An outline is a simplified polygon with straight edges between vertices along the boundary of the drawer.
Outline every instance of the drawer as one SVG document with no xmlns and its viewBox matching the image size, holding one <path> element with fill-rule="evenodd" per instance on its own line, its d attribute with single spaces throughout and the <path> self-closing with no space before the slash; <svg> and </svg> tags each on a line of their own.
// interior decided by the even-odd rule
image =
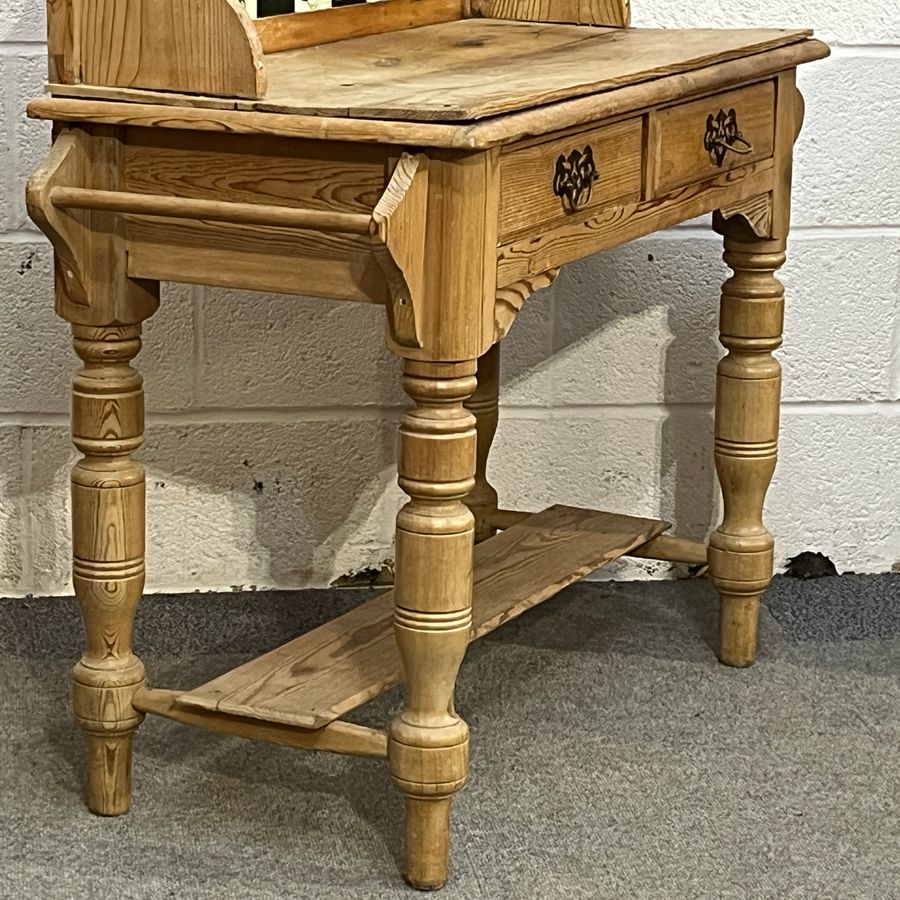
<svg viewBox="0 0 900 900">
<path fill-rule="evenodd" d="M 500 191 L 499 236 L 501 241 L 511 236 L 588 216 L 590 212 L 615 200 L 637 200 L 641 193 L 642 120 L 634 119 L 556 138 L 520 149 L 513 147 L 502 156 L 500 162 Z"/>
<path fill-rule="evenodd" d="M 715 95 L 651 113 L 651 138 L 650 145 L 653 191 L 658 194 L 770 157 L 773 151 L 775 112 L 775 82 L 768 82 Z"/>
</svg>

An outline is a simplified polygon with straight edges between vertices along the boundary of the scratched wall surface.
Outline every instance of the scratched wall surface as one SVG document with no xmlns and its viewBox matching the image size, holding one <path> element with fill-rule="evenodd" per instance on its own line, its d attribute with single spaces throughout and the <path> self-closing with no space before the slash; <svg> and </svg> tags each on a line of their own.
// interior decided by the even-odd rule
<svg viewBox="0 0 900 900">
<path fill-rule="evenodd" d="M 149 591 L 313 586 L 390 557 L 393 517 L 402 497 L 394 484 L 394 433 L 403 402 L 395 362 L 382 347 L 382 313 L 375 308 L 175 286 L 167 289 L 161 311 L 147 326 L 140 366 L 146 377 L 149 411 L 147 444 L 141 454 L 148 468 Z M 711 4 L 645 0 L 635 3 L 635 25 L 810 25 L 835 48 L 832 57 L 801 72 L 808 118 L 797 148 L 794 230 L 784 277 L 788 289 L 782 458 L 767 506 L 780 560 L 807 548 L 826 552 L 842 570 L 885 572 L 900 558 L 900 155 L 900 25 L 894 0 L 867 3 L 721 0 Z M 685 534 L 703 537 L 720 512 L 710 447 L 717 291 L 725 272 L 717 239 L 699 221 L 573 266 L 552 287 L 531 299 L 505 346 L 503 415 L 491 472 L 506 505 L 531 509 L 557 501 L 666 516 Z M 45 153 L 50 129 L 23 116 L 26 99 L 40 93 L 45 70 L 43 3 L 8 0 L 0 17 L 0 82 L 3 86 L 0 152 L 0 596 L 69 592 L 67 470 L 72 458 L 67 436 L 67 385 L 75 364 L 64 325 L 52 314 L 50 248 L 26 220 L 23 182 Z M 664 565 L 623 563 L 611 571 L 615 577 L 663 577 Z"/>
</svg>

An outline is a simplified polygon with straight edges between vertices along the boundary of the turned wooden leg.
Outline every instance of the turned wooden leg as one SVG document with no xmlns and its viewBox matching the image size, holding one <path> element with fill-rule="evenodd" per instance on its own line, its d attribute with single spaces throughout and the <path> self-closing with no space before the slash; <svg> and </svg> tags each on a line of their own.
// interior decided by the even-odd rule
<svg viewBox="0 0 900 900">
<path fill-rule="evenodd" d="M 143 440 L 143 395 L 141 375 L 128 364 L 140 350 L 141 325 L 98 327 L 74 325 L 74 347 L 84 364 L 73 381 L 72 439 L 83 455 L 72 471 L 73 563 L 74 586 L 83 616 L 87 648 L 74 670 L 74 713 L 81 727 L 87 732 L 89 745 L 88 806 L 95 814 L 118 815 L 129 811 L 131 790 L 131 759 L 133 735 L 144 716 L 132 708 L 132 696 L 145 682 L 144 667 L 132 651 L 132 626 L 144 583 L 144 475 L 142 466 L 131 457 Z"/>
<path fill-rule="evenodd" d="M 715 437 L 715 461 L 724 501 L 723 521 L 709 542 L 710 577 L 721 595 L 720 660 L 729 666 L 751 666 L 756 656 L 759 599 L 771 581 L 773 570 L 773 539 L 762 521 L 763 503 L 776 465 L 781 379 L 781 366 L 771 353 L 781 345 L 784 301 L 783 287 L 774 273 L 785 261 L 783 240 L 748 239 L 739 222 L 726 224 L 724 259 L 735 274 L 723 285 L 720 315 L 721 342 L 728 352 L 718 365 Z"/>
<path fill-rule="evenodd" d="M 475 543 L 491 538 L 497 531 L 487 521 L 487 517 L 496 512 L 498 504 L 497 492 L 487 479 L 486 470 L 491 447 L 497 430 L 500 372 L 500 343 L 496 342 L 479 360 L 477 370 L 477 385 L 475 393 L 465 402 L 465 406 L 476 418 L 477 444 L 475 485 L 464 501 L 472 512 L 475 520 Z"/>
<path fill-rule="evenodd" d="M 457 674 L 468 643 L 471 626 L 474 518 L 463 501 L 474 485 L 476 442 L 475 418 L 462 405 L 476 388 L 475 363 L 428 363 L 405 361 L 404 388 L 416 405 L 401 421 L 399 441 L 399 484 L 411 499 L 398 515 L 396 545 L 395 630 L 407 680 L 406 708 L 391 725 L 388 755 L 391 774 L 406 797 L 406 878 L 413 887 L 436 890 L 447 880 L 449 854 L 449 817 L 452 797 L 465 783 L 468 765 L 468 727 L 455 712 L 453 698 Z"/>
</svg>

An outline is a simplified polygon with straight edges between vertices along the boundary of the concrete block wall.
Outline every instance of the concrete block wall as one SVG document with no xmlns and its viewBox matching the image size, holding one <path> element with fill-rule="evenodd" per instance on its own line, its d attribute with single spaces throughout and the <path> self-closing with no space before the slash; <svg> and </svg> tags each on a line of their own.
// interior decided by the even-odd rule
<svg viewBox="0 0 900 900">
<path fill-rule="evenodd" d="M 148 588 L 152 591 L 316 586 L 391 556 L 393 517 L 402 497 L 394 484 L 394 434 L 403 403 L 395 362 L 382 347 L 382 311 L 367 307 L 170 285 L 159 314 L 147 324 L 139 365 L 146 377 L 148 400 Z M 809 25 L 834 46 L 833 57 L 801 71 L 808 116 L 797 149 L 794 231 L 783 276 L 788 289 L 782 458 L 767 506 L 780 560 L 807 548 L 826 552 L 842 570 L 886 571 L 900 559 L 900 99 L 900 29 L 895 0 L 861 3 L 722 0 L 708 4 L 635 0 L 635 24 L 674 26 Z M 506 505 L 533 509 L 557 500 L 669 517 L 685 535 L 704 536 L 720 512 L 711 458 L 711 405 L 718 348 L 714 338 L 718 287 L 726 274 L 717 237 L 698 221 L 569 267 L 554 286 L 531 299 L 505 344 L 504 405 L 491 473 Z M 69 592 L 67 385 L 75 364 L 64 324 L 52 315 L 50 247 L 27 222 L 22 197 L 24 180 L 47 150 L 49 129 L 22 116 L 26 100 L 40 92 L 45 68 L 43 2 L 8 0 L 0 17 L 0 409 L 0 596 Z M 623 563 L 611 571 L 616 578 L 666 576 L 664 565 Z"/>
</svg>

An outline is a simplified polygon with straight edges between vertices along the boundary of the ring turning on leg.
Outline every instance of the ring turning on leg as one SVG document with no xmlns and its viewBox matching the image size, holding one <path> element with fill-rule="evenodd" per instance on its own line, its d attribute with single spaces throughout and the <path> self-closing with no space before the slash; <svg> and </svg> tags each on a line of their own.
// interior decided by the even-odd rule
<svg viewBox="0 0 900 900">
<path fill-rule="evenodd" d="M 785 291 L 774 273 L 784 262 L 784 240 L 739 240 L 730 228 L 726 228 L 724 259 L 735 274 L 723 285 L 720 316 L 721 342 L 728 352 L 718 365 L 715 438 L 715 463 L 723 495 L 724 517 L 709 543 L 710 576 L 720 594 L 720 659 L 724 664 L 742 667 L 752 664 L 756 654 L 759 599 L 770 583 L 773 571 L 773 539 L 763 523 L 763 502 L 776 465 L 781 381 L 781 366 L 771 353 L 781 345 Z"/>
<path fill-rule="evenodd" d="M 74 672 L 74 712 L 89 741 L 88 807 L 100 815 L 120 815 L 129 809 L 131 790 L 131 759 L 133 735 L 144 716 L 132 708 L 132 696 L 145 683 L 144 667 L 132 651 L 132 626 L 144 583 L 144 468 L 130 456 L 143 441 L 143 393 L 141 376 L 129 364 L 141 347 L 141 325 L 101 327 L 75 326 L 73 330 L 75 348 L 84 364 L 73 381 L 72 440 L 83 455 L 72 470 L 73 578 L 84 621 L 86 649 Z"/>
<path fill-rule="evenodd" d="M 396 545 L 395 632 L 407 679 L 407 702 L 402 714 L 391 724 L 388 755 L 392 777 L 406 796 L 406 878 L 419 889 L 437 889 L 447 880 L 449 853 L 449 819 L 452 796 L 465 784 L 468 764 L 468 727 L 455 711 L 453 699 L 456 677 L 470 637 L 473 576 L 474 517 L 462 501 L 474 486 L 476 436 L 475 419 L 462 405 L 476 389 L 475 362 L 438 364 L 406 361 L 403 387 L 416 405 L 401 421 L 399 444 L 399 483 L 411 499 L 398 515 Z"/>
</svg>

